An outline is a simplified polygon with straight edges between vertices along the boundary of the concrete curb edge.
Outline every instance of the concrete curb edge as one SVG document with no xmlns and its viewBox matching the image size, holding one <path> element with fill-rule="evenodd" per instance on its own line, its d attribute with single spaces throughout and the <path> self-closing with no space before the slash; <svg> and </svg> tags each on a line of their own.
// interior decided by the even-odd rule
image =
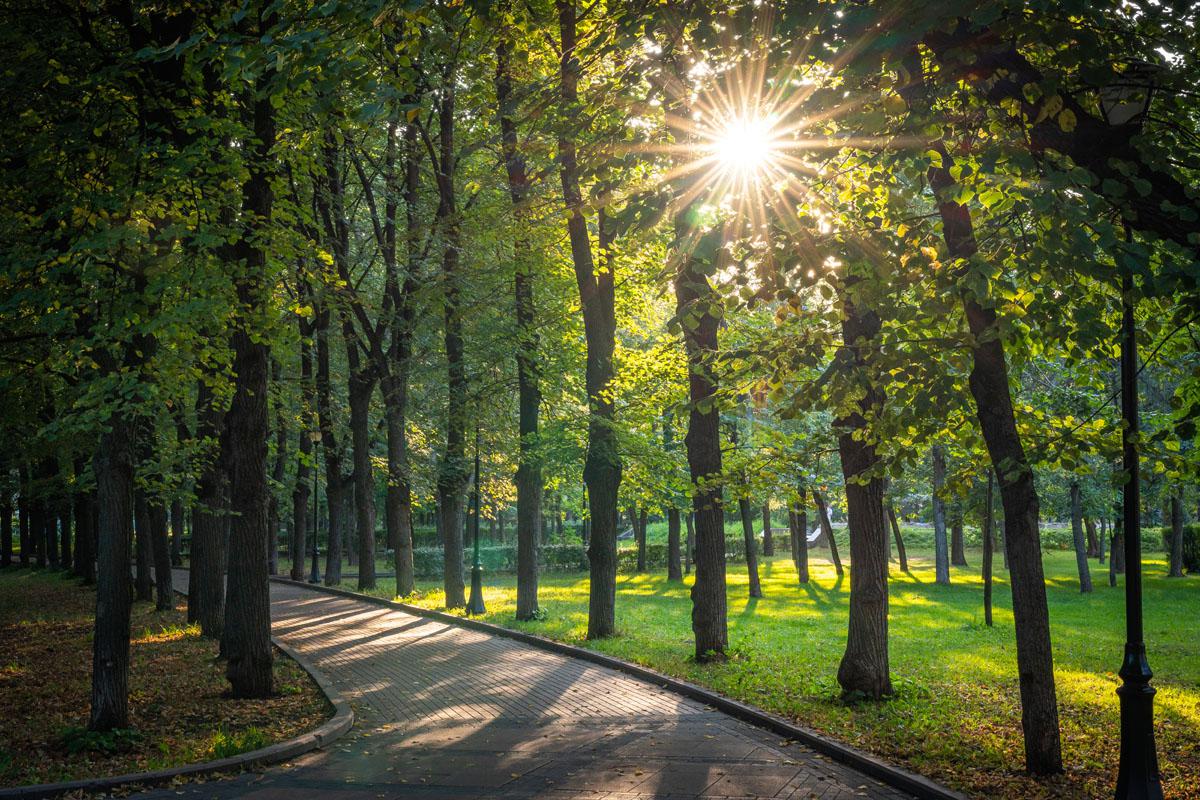
<svg viewBox="0 0 1200 800">
<path fill-rule="evenodd" d="M 796 724 L 785 718 L 762 710 L 704 688 L 645 667 L 591 650 L 567 644 L 545 637 L 503 627 L 495 624 L 338 588 L 272 576 L 271 581 L 358 600 L 380 606 L 398 609 L 414 615 L 515 640 L 545 650 L 597 664 L 710 706 L 740 720 L 801 743 L 822 755 L 853 768 L 892 787 L 909 793 L 923 800 L 968 800 L 967 796 L 943 786 L 923 776 L 907 771 L 873 755 Z"/>
</svg>

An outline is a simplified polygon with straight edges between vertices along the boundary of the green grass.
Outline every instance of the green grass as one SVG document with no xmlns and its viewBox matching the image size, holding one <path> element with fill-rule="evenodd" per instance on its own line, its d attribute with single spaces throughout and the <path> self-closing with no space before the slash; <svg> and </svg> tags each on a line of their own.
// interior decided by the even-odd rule
<svg viewBox="0 0 1200 800">
<path fill-rule="evenodd" d="M 836 671 L 845 643 L 849 578 L 838 580 L 819 550 L 813 550 L 812 583 L 800 588 L 788 555 L 763 561 L 761 573 L 765 598 L 749 600 L 744 564 L 729 565 L 729 662 L 704 666 L 693 661 L 688 577 L 683 583 L 670 583 L 663 573 L 618 576 L 617 637 L 585 642 L 588 584 L 586 573 L 553 574 L 542 577 L 540 596 L 545 619 L 524 624 L 514 619 L 515 579 L 509 575 L 485 575 L 488 621 L 588 647 L 675 675 L 791 718 L 965 790 L 989 797 L 1093 797 L 1109 793 L 1117 754 L 1117 677 L 1124 641 L 1122 589 L 1107 586 L 1107 568 L 1091 562 L 1096 589 L 1092 595 L 1080 595 L 1072 553 L 1048 552 L 1045 559 L 1067 776 L 1039 784 L 1021 775 L 1022 753 L 1011 600 L 1005 571 L 996 557 L 995 627 L 984 626 L 978 551 L 968 551 L 971 568 L 954 568 L 950 588 L 934 584 L 931 554 L 919 548 L 910 554 L 911 572 L 905 575 L 894 564 L 890 584 L 890 658 L 896 696 L 887 702 L 846 705 L 839 700 Z M 1155 676 L 1159 749 L 1169 796 L 1190 798 L 1200 791 L 1200 641 L 1194 629 L 1200 617 L 1200 577 L 1168 580 L 1162 558 L 1149 557 L 1145 585 L 1146 637 Z M 424 580 L 412 602 L 437 609 L 445 602 L 439 586 Z M 381 578 L 374 594 L 392 596 L 394 581 Z"/>
</svg>

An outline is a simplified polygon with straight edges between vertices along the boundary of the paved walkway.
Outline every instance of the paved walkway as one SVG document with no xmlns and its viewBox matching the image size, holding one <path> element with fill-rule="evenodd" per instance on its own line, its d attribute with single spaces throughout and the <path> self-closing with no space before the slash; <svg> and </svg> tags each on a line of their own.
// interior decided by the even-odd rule
<svg viewBox="0 0 1200 800">
<path fill-rule="evenodd" d="M 706 707 L 605 668 L 502 638 L 350 599 L 291 586 L 271 584 L 273 634 L 314 662 L 352 703 L 358 716 L 354 729 L 324 752 L 311 753 L 289 764 L 227 780 L 162 789 L 140 795 L 146 798 L 215 798 L 369 800 L 380 798 L 545 798 L 549 800 L 648 798 L 908 798 L 899 792 L 797 745 Z M 176 573 L 176 580 L 186 587 L 186 574 Z"/>
</svg>

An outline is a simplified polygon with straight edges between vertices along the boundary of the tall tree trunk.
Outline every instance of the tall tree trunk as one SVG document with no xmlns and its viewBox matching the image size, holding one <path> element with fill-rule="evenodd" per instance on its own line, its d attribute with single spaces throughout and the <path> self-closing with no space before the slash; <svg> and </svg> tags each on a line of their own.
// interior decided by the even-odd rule
<svg viewBox="0 0 1200 800">
<path fill-rule="evenodd" d="M 374 498 L 374 483 L 371 450 L 369 414 L 370 400 L 375 388 L 375 378 L 360 365 L 355 342 L 347 335 L 346 343 L 350 373 L 349 397 L 354 489 L 354 505 L 357 540 L 358 573 L 357 586 L 359 590 L 373 589 L 376 585 L 375 570 L 375 528 L 376 512 Z"/>
<path fill-rule="evenodd" d="M 1170 525 L 1171 529 L 1168 577 L 1177 578 L 1184 578 L 1183 565 L 1183 515 L 1181 498 L 1178 491 L 1173 491 L 1170 497 Z"/>
<path fill-rule="evenodd" d="M 580 182 L 576 143 L 569 126 L 562 126 L 557 143 L 560 182 L 567 215 L 567 229 L 583 318 L 586 347 L 585 385 L 589 409 L 588 444 L 583 475 L 589 501 L 590 521 L 588 552 L 590 568 L 588 639 L 604 638 L 615 634 L 615 603 L 617 506 L 622 467 L 613 421 L 615 410 L 610 388 L 614 376 L 615 322 L 615 285 L 611 251 L 612 233 L 602 210 L 598 215 L 599 248 L 606 262 L 598 273 L 595 268 Z M 555 0 L 560 35 L 559 96 L 561 110 L 569 118 L 577 118 L 578 89 L 581 67 L 577 55 L 576 0 Z"/>
<path fill-rule="evenodd" d="M 738 502 L 741 522 L 743 533 L 748 576 L 748 592 L 750 598 L 759 598 L 763 596 L 759 576 L 757 552 L 757 538 L 754 529 L 754 513 L 748 498 L 742 497 Z"/>
<path fill-rule="evenodd" d="M 148 602 L 153 600 L 153 581 L 152 576 L 153 552 L 151 525 L 149 517 L 149 506 L 143 491 L 139 489 L 135 492 L 134 509 L 135 533 L 135 602 Z"/>
<path fill-rule="evenodd" d="M 128 727 L 128 684 L 130 619 L 132 600 L 130 589 L 130 544 L 132 537 L 134 470 L 132 445 L 133 427 L 120 411 L 109 418 L 107 430 L 101 437 L 93 465 L 97 485 L 99 516 L 95 627 L 93 639 L 92 681 L 89 731 L 105 731 Z"/>
<path fill-rule="evenodd" d="M 199 624 L 203 636 L 220 640 L 223 634 L 225 611 L 225 576 L 227 561 L 226 523 L 228 515 L 228 473 L 225 467 L 226 434 L 222 411 L 214 406 L 215 400 L 207 382 L 201 379 L 198 389 L 196 408 L 197 417 L 196 438 L 209 446 L 210 453 L 198 476 L 196 486 L 196 504 L 193 509 L 192 530 L 189 565 L 188 620 Z"/>
<path fill-rule="evenodd" d="M 300 422 L 298 436 L 296 479 L 292 494 L 292 528 L 289 548 L 291 559 L 289 576 L 292 580 L 301 581 L 305 579 L 306 556 L 310 546 L 308 539 L 310 513 L 309 508 L 314 455 L 313 426 L 313 407 L 315 391 L 313 384 L 312 350 L 308 337 L 311 333 L 311 327 L 298 317 L 300 328 Z M 308 293 L 302 281 L 298 281 L 301 285 L 301 297 L 306 298 Z M 316 543 L 315 529 L 312 546 Z M 312 519 L 314 528 L 316 520 Z"/>
<path fill-rule="evenodd" d="M 226 675 L 234 698 L 266 698 L 273 693 L 273 681 L 267 556 L 269 483 L 267 478 L 269 347 L 252 328 L 269 304 L 271 293 L 265 235 L 271 224 L 273 205 L 271 177 L 275 130 L 274 111 L 269 93 L 273 72 L 268 70 L 259 75 L 252 105 L 252 126 L 255 140 L 243 189 L 244 231 L 234 247 L 237 260 L 235 287 L 240 308 L 232 336 L 234 392 L 227 418 L 231 512 L 228 581 L 224 641 L 227 656 Z M 258 34 L 263 35 L 271 26 L 271 19 L 259 19 Z"/>
<path fill-rule="evenodd" d="M 19 469 L 18 497 L 17 501 L 19 542 L 19 563 L 21 567 L 29 567 L 33 547 L 31 540 L 31 509 L 29 479 L 28 469 L 23 464 Z"/>
<path fill-rule="evenodd" d="M 646 512 L 644 508 L 640 511 L 636 505 L 630 508 L 630 517 L 635 536 L 637 554 L 636 571 L 642 573 L 647 570 L 646 555 Z"/>
<path fill-rule="evenodd" d="M 836 574 L 839 578 L 843 577 L 844 571 L 838 550 L 838 546 L 832 528 L 827 506 L 821 493 L 814 487 L 812 494 L 817 510 L 819 519 L 819 524 L 828 543 L 831 552 L 830 556 L 835 568 Z"/>
<path fill-rule="evenodd" d="M 1073 543 L 1076 557 L 1080 588 L 1081 593 L 1088 593 L 1092 592 L 1092 586 L 1082 522 L 1080 488 L 1077 481 L 1072 481 L 1070 485 L 1070 500 Z"/>
<path fill-rule="evenodd" d="M 466 605 L 463 571 L 464 540 L 463 533 L 463 502 L 469 474 L 465 449 L 468 391 L 465 363 L 463 324 L 459 280 L 461 234 L 455 190 L 455 77 L 451 68 L 443 83 L 438 104 L 438 134 L 439 156 L 437 167 L 438 208 L 437 221 L 443 240 L 441 268 L 444 320 L 444 344 L 447 366 L 446 442 L 437 478 L 437 490 L 442 518 L 444 566 L 443 581 L 446 608 L 460 608 Z"/>
<path fill-rule="evenodd" d="M 1098 560 L 1100 565 L 1104 565 L 1106 560 L 1106 555 L 1108 536 L 1108 527 L 1107 520 L 1104 516 L 1100 516 L 1100 529 L 1098 539 Z"/>
<path fill-rule="evenodd" d="M 185 511 L 182 499 L 178 498 L 172 500 L 170 511 L 170 531 L 171 529 L 169 555 L 172 566 L 177 568 L 183 566 L 182 555 L 182 546 L 185 535 Z"/>
<path fill-rule="evenodd" d="M 71 558 L 72 550 L 72 523 L 70 499 L 69 495 L 64 495 L 58 502 L 58 510 L 57 514 L 60 532 L 60 549 L 59 562 L 61 569 L 70 570 L 72 562 Z"/>
<path fill-rule="evenodd" d="M 148 500 L 147 517 L 154 564 L 154 573 L 156 609 L 160 611 L 172 610 L 175 605 L 168 533 L 167 508 L 158 497 Z"/>
<path fill-rule="evenodd" d="M 684 515 L 686 530 L 686 543 L 684 549 L 684 568 L 685 574 L 690 574 L 692 569 L 694 546 L 694 512 L 688 510 Z"/>
<path fill-rule="evenodd" d="M 807 513 L 801 501 L 796 511 L 795 518 L 797 540 L 795 556 L 798 582 L 805 585 L 810 581 L 809 568 L 809 558 L 807 536 Z"/>
<path fill-rule="evenodd" d="M 716 397 L 718 388 L 714 362 L 718 351 L 718 332 L 721 322 L 721 302 L 706 275 L 706 265 L 697 262 L 686 248 L 680 247 L 673 256 L 677 263 L 674 278 L 677 318 L 681 320 L 688 366 L 689 394 L 689 420 L 685 440 L 693 497 L 695 580 L 691 592 L 696 661 L 723 660 L 728 643 L 724 507 L 720 480 L 722 465 L 718 407 Z M 675 218 L 676 240 L 685 241 L 692 233 L 686 210 Z"/>
<path fill-rule="evenodd" d="M 1090 558 L 1098 558 L 1100 555 L 1100 547 L 1095 524 L 1090 515 L 1083 515 L 1083 523 L 1086 535 L 1087 549 L 1087 556 Z"/>
<path fill-rule="evenodd" d="M 905 544 L 894 506 L 889 503 L 886 510 L 893 534 L 897 551 L 898 558 L 901 571 L 905 573 L 909 572 L 908 563 Z"/>
<path fill-rule="evenodd" d="M 681 522 L 679 509 L 672 505 L 667 510 L 668 535 L 667 540 L 667 559 L 668 581 L 681 581 L 683 574 L 681 560 L 680 536 L 681 532 Z"/>
<path fill-rule="evenodd" d="M 84 585 L 93 585 L 96 580 L 96 530 L 93 523 L 96 510 L 95 496 L 93 488 L 77 492 L 74 499 L 74 510 L 76 534 L 76 545 L 74 555 L 74 574 L 83 580 Z M 76 475 L 81 475 L 86 465 L 85 459 L 79 458 L 76 462 Z"/>
<path fill-rule="evenodd" d="M 992 568 L 994 547 L 993 528 L 993 510 L 994 504 L 993 497 L 994 473 L 989 468 L 985 497 L 985 504 L 982 522 L 982 537 L 983 541 L 982 570 L 985 622 L 988 627 L 993 627 L 993 606 L 992 602 L 993 588 Z"/>
<path fill-rule="evenodd" d="M 773 537 L 770 502 L 766 502 L 762 508 L 763 536 L 763 555 L 766 557 L 771 557 L 775 555 L 775 551 Z"/>
<path fill-rule="evenodd" d="M 858 279 L 852 277 L 844 280 L 842 292 L 843 369 L 852 374 L 856 385 L 865 386 L 865 392 L 854 411 L 838 418 L 834 422 L 845 485 L 851 562 L 849 618 L 846 650 L 838 668 L 838 679 L 844 697 L 862 697 L 877 699 L 892 694 L 888 653 L 888 533 L 883 504 L 884 482 L 876 473 L 879 461 L 868 424 L 882 405 L 884 397 L 871 372 L 866 353 L 878 337 L 881 327 L 879 315 L 854 303 L 853 289 Z"/>
<path fill-rule="evenodd" d="M 1022 710 L 1026 768 L 1034 774 L 1052 774 L 1062 772 L 1061 746 L 1048 612 L 1038 524 L 1039 504 L 1031 466 L 1026 456 L 1016 424 L 1002 337 L 997 333 L 998 317 L 995 309 L 984 305 L 988 299 L 963 291 L 962 299 L 967 325 L 972 337 L 972 364 L 968 383 L 976 405 L 980 428 L 998 478 L 1004 517 L 1004 543 L 1010 570 Z M 956 181 L 951 174 L 952 159 L 941 141 L 934 143 L 942 165 L 929 167 L 929 180 L 937 196 L 943 236 L 950 258 L 969 259 L 979 252 L 969 208 L 952 201 Z M 919 64 L 912 73 L 919 76 Z"/>
<path fill-rule="evenodd" d="M 267 560 L 268 558 L 268 573 L 273 576 L 278 574 L 279 533 L 282 522 L 279 506 L 279 493 L 286 477 L 287 447 L 288 435 L 286 416 L 281 410 L 276 410 L 275 453 L 272 469 L 272 480 L 274 484 L 271 488 L 269 502 Z M 275 380 L 279 379 L 279 362 L 272 360 L 272 367 Z"/>
<path fill-rule="evenodd" d="M 964 523 L 960 509 L 956 509 L 951 522 L 951 565 L 965 567 L 969 566 L 965 556 Z"/>
<path fill-rule="evenodd" d="M 326 560 L 324 582 L 326 586 L 337 586 L 341 581 L 342 544 L 344 539 L 344 527 L 343 509 L 346 484 L 342 471 L 343 452 L 335 426 L 330 377 L 330 354 L 329 335 L 330 311 L 326 306 L 316 312 L 316 343 L 317 359 L 316 382 L 316 401 L 323 453 L 326 484 L 326 500 L 328 520 Z"/>
<path fill-rule="evenodd" d="M 950 563 L 947 536 L 945 505 L 943 497 L 946 469 L 944 449 L 941 445 L 935 445 L 932 449 L 932 497 L 935 552 L 935 582 L 942 585 L 950 585 Z"/>
<path fill-rule="evenodd" d="M 11 499 L 11 494 L 6 486 L 0 489 L 4 494 L 0 502 L 0 567 L 8 567 L 12 565 L 13 545 L 13 527 L 12 522 L 14 510 Z"/>
</svg>

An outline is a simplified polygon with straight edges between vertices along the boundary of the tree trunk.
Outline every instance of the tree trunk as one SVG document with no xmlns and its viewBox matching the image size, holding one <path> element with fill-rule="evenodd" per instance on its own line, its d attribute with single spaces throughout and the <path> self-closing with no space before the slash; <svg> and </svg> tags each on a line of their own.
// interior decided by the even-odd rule
<svg viewBox="0 0 1200 800">
<path fill-rule="evenodd" d="M 802 584 L 806 584 L 810 581 L 809 570 L 809 558 L 807 538 L 807 512 L 801 505 L 796 512 L 797 546 L 795 556 L 798 580 Z"/>
<path fill-rule="evenodd" d="M 1076 558 L 1081 593 L 1088 593 L 1092 592 L 1092 587 L 1081 514 L 1080 488 L 1078 482 L 1074 481 L 1070 484 L 1070 495 L 1072 526 L 1073 541 Z"/>
<path fill-rule="evenodd" d="M 170 513 L 170 527 L 171 531 L 170 542 L 170 559 L 172 566 L 177 568 L 183 566 L 182 555 L 182 545 L 185 534 L 184 509 L 183 500 L 176 498 L 171 502 Z"/>
<path fill-rule="evenodd" d="M 0 489 L 3 493 L 3 498 L 0 502 L 0 567 L 8 567 L 12 565 L 13 543 L 13 530 L 12 519 L 14 511 L 11 500 L 11 494 L 6 486 Z"/>
<path fill-rule="evenodd" d="M 132 447 L 133 425 L 118 412 L 108 419 L 108 429 L 101 437 L 93 465 L 97 486 L 99 514 L 95 627 L 93 639 L 92 684 L 89 731 L 105 731 L 128 727 L 128 685 L 130 617 L 132 601 L 130 590 L 130 544 L 133 534 L 132 530 L 134 473 Z"/>
<path fill-rule="evenodd" d="M 385 417 L 387 426 L 388 482 L 385 498 L 385 513 L 388 536 L 393 552 L 397 596 L 405 597 L 415 592 L 415 579 L 413 555 L 412 506 L 406 426 L 408 382 L 406 357 L 404 367 L 392 366 L 392 374 L 384 380 Z"/>
<path fill-rule="evenodd" d="M 197 421 L 196 436 L 199 441 L 208 445 L 210 452 L 198 476 L 196 486 L 196 504 L 193 509 L 191 544 L 189 563 L 188 620 L 199 624 L 202 636 L 220 640 L 222 636 L 225 612 L 225 576 L 227 560 L 226 524 L 228 508 L 228 475 L 224 464 L 226 435 L 222 411 L 214 406 L 215 400 L 207 382 L 200 380 L 196 406 Z"/>
<path fill-rule="evenodd" d="M 300 423 L 298 432 L 296 478 L 292 494 L 292 515 L 291 538 L 289 548 L 291 559 L 289 576 L 292 580 L 301 581 L 305 580 L 306 557 L 310 546 L 308 539 L 310 513 L 309 509 L 311 484 L 313 472 L 314 444 L 312 436 L 314 394 L 311 346 L 308 337 L 312 330 L 298 317 L 300 328 Z M 301 298 L 308 298 L 308 293 L 301 280 Z M 316 545 L 315 529 L 311 547 Z M 314 530 L 316 520 L 312 519 Z"/>
<path fill-rule="evenodd" d="M 998 478 L 1004 514 L 1004 543 L 1010 570 L 1027 769 L 1036 775 L 1062 772 L 1061 747 L 1048 612 L 1038 526 L 1039 505 L 1032 471 L 1017 429 L 1002 338 L 997 334 L 997 311 L 981 304 L 987 300 L 963 291 L 962 302 L 973 344 L 969 387 L 975 401 L 980 428 Z M 978 250 L 969 209 L 949 199 L 956 185 L 950 171 L 952 160 L 941 141 L 936 143 L 942 166 L 929 168 L 930 183 L 939 197 L 938 208 L 949 257 L 969 260 Z"/>
<path fill-rule="evenodd" d="M 369 418 L 370 399 L 375 387 L 375 378 L 360 366 L 358 355 L 355 351 L 356 345 L 348 334 L 346 342 L 350 372 L 349 400 L 354 478 L 354 502 L 357 537 L 358 574 L 357 585 L 359 590 L 373 589 L 376 585 L 375 572 L 375 524 L 376 516 Z"/>
<path fill-rule="evenodd" d="M 886 508 L 888 517 L 893 533 L 901 572 L 908 573 L 909 571 L 905 544 L 894 506 L 889 503 Z"/>
<path fill-rule="evenodd" d="M 17 505 L 18 515 L 19 549 L 19 563 L 21 567 L 28 567 L 33 548 L 31 542 L 31 510 L 28 469 L 22 465 L 19 469 L 19 481 Z"/>
<path fill-rule="evenodd" d="M 324 582 L 326 586 L 337 586 L 341 581 L 342 544 L 344 532 L 343 505 L 346 485 L 342 472 L 343 453 L 333 418 L 332 393 L 330 378 L 330 355 L 329 334 L 330 312 L 326 306 L 316 312 L 316 348 L 317 354 L 316 383 L 316 401 L 325 470 L 326 502 L 328 519 L 326 560 Z"/>
<path fill-rule="evenodd" d="M 718 387 L 714 361 L 719 351 L 718 332 L 721 322 L 721 302 L 707 277 L 707 265 L 699 262 L 682 246 L 673 254 L 677 263 L 674 278 L 677 318 L 681 320 L 688 366 L 689 398 L 689 419 L 685 442 L 692 488 L 695 535 L 695 579 L 692 589 L 692 627 L 695 639 L 696 661 L 723 660 L 727 646 L 727 604 L 724 512 L 721 483 L 722 465 L 718 406 L 716 400 Z M 686 241 L 692 230 L 686 210 L 676 217 L 674 227 L 677 241 Z"/>
<path fill-rule="evenodd" d="M 874 417 L 885 399 L 873 377 L 866 353 L 867 348 L 874 345 L 881 328 L 880 318 L 872 310 L 858 308 L 852 295 L 856 277 L 844 280 L 842 292 L 843 367 L 865 391 L 855 410 L 834 420 L 846 492 L 849 542 L 851 551 L 850 599 L 847 644 L 837 675 L 843 698 L 861 697 L 878 699 L 892 694 L 888 653 L 888 533 L 883 504 L 884 482 L 875 472 L 880 461 L 871 438 L 867 420 Z"/>
<path fill-rule="evenodd" d="M 153 554 L 156 609 L 160 611 L 173 610 L 175 605 L 168 535 L 167 509 L 159 499 L 155 498 L 147 504 L 147 520 L 149 524 L 149 536 Z"/>
<path fill-rule="evenodd" d="M 62 569 L 70 571 L 72 563 L 72 527 L 71 508 L 69 496 L 64 496 L 59 502 L 58 515 L 60 534 L 60 548 L 59 563 Z"/>
<path fill-rule="evenodd" d="M 1170 522 L 1171 534 L 1170 538 L 1169 571 L 1168 577 L 1177 578 L 1184 578 L 1183 565 L 1183 514 L 1180 494 L 1176 491 L 1170 495 Z"/>
<path fill-rule="evenodd" d="M 686 529 L 686 542 L 684 548 L 684 568 L 685 574 L 690 574 L 692 569 L 694 546 L 694 514 L 691 510 L 684 514 Z"/>
<path fill-rule="evenodd" d="M 1086 535 L 1087 549 L 1087 556 L 1090 558 L 1098 558 L 1100 554 L 1100 548 L 1094 521 L 1090 516 L 1086 515 L 1083 518 L 1083 523 Z"/>
<path fill-rule="evenodd" d="M 636 572 L 643 573 L 647 570 L 646 557 L 646 512 L 644 508 L 639 512 L 636 505 L 629 510 L 631 522 L 634 532 L 637 551 Z"/>
<path fill-rule="evenodd" d="M 993 627 L 993 582 L 992 569 L 994 545 L 993 532 L 993 495 L 994 473 L 989 469 L 985 497 L 985 504 L 982 522 L 982 544 L 983 548 L 982 561 L 982 573 L 984 604 L 985 624 L 989 627 Z"/>
<path fill-rule="evenodd" d="M 951 524 L 951 565 L 965 567 L 969 566 L 965 556 L 964 525 L 960 511 L 953 516 Z"/>
<path fill-rule="evenodd" d="M 273 576 L 278 574 L 279 537 L 282 520 L 279 507 L 279 492 L 285 481 L 286 473 L 288 431 L 286 421 L 286 415 L 280 410 L 276 410 L 275 457 L 272 469 L 272 480 L 274 484 L 271 488 L 269 498 L 267 558 L 268 560 L 268 573 Z M 280 379 L 278 361 L 272 361 L 272 368 L 275 381 Z"/>
<path fill-rule="evenodd" d="M 135 492 L 134 509 L 135 531 L 135 602 L 148 602 L 153 600 L 153 581 L 152 577 L 153 551 L 151 527 L 148 503 L 144 493 L 139 489 Z"/>
<path fill-rule="evenodd" d="M 748 592 L 750 598 L 759 598 L 763 596 L 759 576 L 757 552 L 757 538 L 754 528 L 754 514 L 749 499 L 742 496 L 738 502 L 743 534 L 748 576 Z"/>
<path fill-rule="evenodd" d="M 267 554 L 269 485 L 267 481 L 269 348 L 252 328 L 269 305 L 273 286 L 267 281 L 268 269 L 264 232 L 271 224 L 273 207 L 272 178 L 275 131 L 274 112 L 267 89 L 272 74 L 269 69 L 259 76 L 251 110 L 255 142 L 243 191 L 244 230 L 234 249 L 239 263 L 234 283 L 240 307 L 232 334 L 234 392 L 227 418 L 231 513 L 225 630 L 223 638 L 227 654 L 226 675 L 234 698 L 263 698 L 273 694 L 273 680 Z M 268 27 L 268 20 L 259 20 L 259 34 Z"/>
<path fill-rule="evenodd" d="M 935 579 L 937 584 L 950 585 L 950 564 L 947 538 L 945 504 L 942 495 L 944 487 L 946 468 L 944 450 L 941 445 L 935 445 L 932 449 L 932 497 L 935 552 Z"/>
<path fill-rule="evenodd" d="M 763 553 L 764 557 L 771 557 L 775 555 L 775 551 L 771 521 L 771 511 L 770 502 L 763 504 L 762 511 L 763 535 Z"/>
<path fill-rule="evenodd" d="M 94 489 L 80 490 L 74 495 L 74 509 L 76 540 L 74 556 L 74 573 L 86 585 L 94 584 L 96 579 L 96 551 L 94 517 L 96 511 Z M 75 462 L 76 476 L 82 476 L 87 465 L 83 458 L 77 458 Z"/>
<path fill-rule="evenodd" d="M 620 454 L 613 422 L 615 410 L 609 387 L 614 376 L 615 320 L 615 276 L 612 262 L 598 272 L 595 268 L 581 187 L 576 143 L 568 126 L 562 126 L 557 144 L 560 182 L 567 215 L 567 228 L 576 280 L 580 297 L 586 345 L 586 368 L 585 383 L 589 407 L 588 445 L 583 474 L 588 496 L 590 521 L 588 553 L 590 568 L 588 639 L 609 637 L 615 633 L 615 604 L 617 503 L 622 470 Z M 575 117 L 581 68 L 577 55 L 576 6 L 574 0 L 555 0 L 560 36 L 560 107 L 568 117 Z M 611 262 L 612 233 L 602 210 L 598 214 L 599 247 L 605 262 Z"/>
<path fill-rule="evenodd" d="M 667 557 L 668 581 L 681 581 L 683 575 L 681 561 L 680 543 L 681 523 L 679 509 L 671 505 L 667 510 L 668 535 L 667 548 Z"/>
<path fill-rule="evenodd" d="M 840 579 L 844 574 L 844 569 L 840 559 L 837 543 L 833 532 L 826 503 L 820 492 L 814 487 L 812 494 L 817 510 L 819 519 L 819 524 L 827 541 L 831 552 L 830 556 L 835 568 L 836 574 Z"/>
<path fill-rule="evenodd" d="M 1106 517 L 1100 516 L 1100 529 L 1098 539 L 1098 560 L 1100 565 L 1104 565 L 1106 560 L 1106 555 L 1108 536 L 1108 527 Z"/>
<path fill-rule="evenodd" d="M 443 339 L 447 363 L 447 398 L 445 447 L 437 478 L 437 490 L 442 518 L 444 566 L 443 581 L 446 609 L 460 608 L 466 605 L 463 572 L 463 498 L 468 479 L 465 445 L 468 392 L 464 350 L 463 319 L 460 296 L 459 260 L 461 247 L 461 231 L 457 215 L 455 187 L 455 152 L 454 148 L 455 98 L 454 76 L 450 75 L 441 87 L 438 105 L 439 160 L 437 166 L 438 205 L 436 219 L 443 239 L 442 260 L 442 281 L 444 324 Z"/>
</svg>

